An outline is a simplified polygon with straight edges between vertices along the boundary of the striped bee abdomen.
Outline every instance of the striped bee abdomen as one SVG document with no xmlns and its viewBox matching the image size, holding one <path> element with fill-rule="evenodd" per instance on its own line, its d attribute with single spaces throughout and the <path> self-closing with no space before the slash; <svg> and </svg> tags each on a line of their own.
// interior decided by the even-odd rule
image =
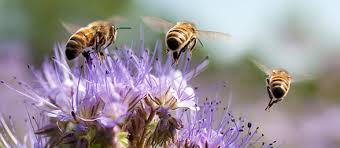
<svg viewBox="0 0 340 148">
<path fill-rule="evenodd" d="M 176 27 L 172 29 L 168 32 L 166 39 L 167 45 L 170 50 L 177 50 L 181 48 L 188 42 L 189 38 L 188 32 L 184 28 L 178 27 Z"/>
<path fill-rule="evenodd" d="M 277 76 L 272 76 L 270 84 L 271 85 L 271 89 L 272 93 L 275 98 L 281 98 L 285 96 L 288 91 L 289 87 L 289 83 L 288 80 L 281 76 L 279 75 L 275 75 Z"/>
<path fill-rule="evenodd" d="M 93 43 L 93 36 L 90 29 L 86 28 L 80 28 L 76 33 L 71 36 L 66 45 L 66 48 L 65 53 L 68 60 L 71 60 L 77 57 L 81 53 L 85 50 L 84 49 L 92 45 Z"/>
</svg>

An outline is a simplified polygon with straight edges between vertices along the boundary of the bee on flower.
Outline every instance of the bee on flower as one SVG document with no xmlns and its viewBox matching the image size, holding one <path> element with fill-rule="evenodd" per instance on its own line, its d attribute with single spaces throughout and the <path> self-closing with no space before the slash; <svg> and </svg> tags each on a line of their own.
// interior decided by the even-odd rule
<svg viewBox="0 0 340 148">
<path fill-rule="evenodd" d="M 209 62 L 208 57 L 193 67 L 188 59 L 183 57 L 178 58 L 179 68 L 175 68 L 172 63 L 172 58 L 170 54 L 166 54 L 165 58 L 160 42 L 156 42 L 155 49 L 151 50 L 145 49 L 143 42 L 138 51 L 125 46 L 111 52 L 105 51 L 108 56 L 102 61 L 96 58 L 84 64 L 76 59 L 73 66 L 69 65 L 66 60 L 64 45 L 57 45 L 54 51 L 54 57 L 45 61 L 40 71 L 29 65 L 28 69 L 32 72 L 37 84 L 16 79 L 17 84 L 1 81 L 3 85 L 23 96 L 29 107 L 39 111 L 31 123 L 34 136 L 37 137 L 35 146 L 42 147 L 132 147 L 140 148 L 149 147 L 194 147 L 207 145 L 212 146 L 247 146 L 257 131 L 252 128 L 252 124 L 248 124 L 249 136 L 242 136 L 246 140 L 241 140 L 240 136 L 234 139 L 242 130 L 246 131 L 244 120 L 237 121 L 229 115 L 224 116 L 222 127 L 216 129 L 208 125 L 215 115 L 215 112 L 207 112 L 211 110 L 215 110 L 217 106 L 198 103 L 198 98 L 194 88 L 190 86 L 190 80 L 206 69 Z M 0 146 L 6 146 L 12 142 L 12 147 L 19 145 L 13 137 L 14 133 L 9 131 L 5 123 L 1 119 L 0 134 Z M 195 116 L 187 116 L 193 119 L 189 123 L 177 114 L 184 110 L 189 111 Z M 230 129 L 226 121 L 229 121 Z"/>
</svg>

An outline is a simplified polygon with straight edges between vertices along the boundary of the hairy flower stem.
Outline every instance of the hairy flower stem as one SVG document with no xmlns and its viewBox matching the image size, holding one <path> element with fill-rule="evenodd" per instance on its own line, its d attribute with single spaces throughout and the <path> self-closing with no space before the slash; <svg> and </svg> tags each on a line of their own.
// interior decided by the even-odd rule
<svg viewBox="0 0 340 148">
<path fill-rule="evenodd" d="M 156 111 L 152 109 L 152 110 L 145 124 L 145 125 L 142 136 L 139 142 L 138 147 L 139 148 L 143 148 L 145 143 L 145 138 L 146 140 L 145 136 L 148 129 L 149 128 L 147 128 L 153 119 L 156 113 Z"/>
</svg>

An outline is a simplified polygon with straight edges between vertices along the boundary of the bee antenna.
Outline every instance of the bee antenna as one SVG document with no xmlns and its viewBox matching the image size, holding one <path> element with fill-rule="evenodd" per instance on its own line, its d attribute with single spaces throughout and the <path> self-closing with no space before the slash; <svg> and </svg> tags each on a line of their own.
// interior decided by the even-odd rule
<svg viewBox="0 0 340 148">
<path fill-rule="evenodd" d="M 132 27 L 117 27 L 118 31 L 120 29 L 132 29 Z"/>
<path fill-rule="evenodd" d="M 202 47 L 204 47 L 203 43 L 202 42 L 199 38 L 197 38 Z"/>
</svg>

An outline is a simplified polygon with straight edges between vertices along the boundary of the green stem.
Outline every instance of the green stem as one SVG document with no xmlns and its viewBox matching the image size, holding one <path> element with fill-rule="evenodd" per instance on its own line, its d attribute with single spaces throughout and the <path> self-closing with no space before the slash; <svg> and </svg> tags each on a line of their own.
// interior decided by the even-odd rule
<svg viewBox="0 0 340 148">
<path fill-rule="evenodd" d="M 156 113 L 154 110 L 152 110 L 147 120 L 146 121 L 142 136 L 139 142 L 138 147 L 139 148 L 144 148 L 145 138 L 147 130 L 148 125 L 150 124 Z"/>
</svg>

